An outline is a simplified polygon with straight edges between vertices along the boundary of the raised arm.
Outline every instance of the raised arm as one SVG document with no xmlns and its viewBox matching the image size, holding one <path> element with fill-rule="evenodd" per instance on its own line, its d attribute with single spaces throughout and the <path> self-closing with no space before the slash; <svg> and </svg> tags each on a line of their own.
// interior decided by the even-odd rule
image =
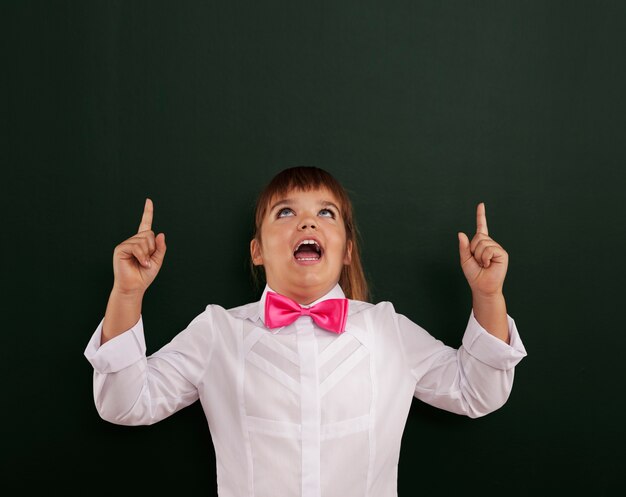
<svg viewBox="0 0 626 497">
<path fill-rule="evenodd" d="M 485 204 L 481 202 L 477 207 L 476 218 L 476 233 L 470 242 L 467 236 L 463 232 L 458 233 L 461 267 L 472 291 L 472 296 L 474 316 L 481 326 L 491 334 L 508 343 L 509 339 L 506 304 L 503 293 L 503 286 L 508 266 L 509 255 L 499 244 L 489 237 L 485 208 Z"/>
<path fill-rule="evenodd" d="M 113 257 L 114 283 L 107 305 L 102 329 L 101 340 L 102 344 L 134 326 L 140 318 L 143 297 L 147 289 L 156 277 L 162 265 L 166 250 L 165 235 L 161 233 L 157 235 L 152 231 L 153 213 L 153 202 L 147 197 L 142 217 L 137 234 L 119 244 L 115 248 Z"/>
</svg>

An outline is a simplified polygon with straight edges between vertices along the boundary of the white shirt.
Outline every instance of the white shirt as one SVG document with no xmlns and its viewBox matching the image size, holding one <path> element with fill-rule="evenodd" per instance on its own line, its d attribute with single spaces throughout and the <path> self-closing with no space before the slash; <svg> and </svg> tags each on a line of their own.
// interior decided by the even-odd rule
<svg viewBox="0 0 626 497">
<path fill-rule="evenodd" d="M 199 399 L 207 418 L 216 454 L 218 492 L 221 497 L 397 497 L 397 469 L 402 435 L 413 396 L 434 406 L 471 417 L 482 416 L 503 406 L 511 391 L 515 366 L 526 354 L 512 318 L 508 316 L 510 346 L 485 331 L 471 313 L 460 349 L 449 348 L 404 316 L 397 313 L 388 301 L 376 305 L 350 300 L 346 330 L 341 336 L 321 329 L 307 316 L 299 317 L 292 325 L 271 332 L 263 325 L 266 288 L 260 301 L 229 310 L 211 304 L 168 344 L 147 358 L 141 317 L 134 327 L 100 346 L 101 321 L 84 352 L 94 369 L 94 399 L 100 417 L 115 424 L 140 425 L 155 423 Z M 339 285 L 321 299 L 345 297 Z"/>
</svg>

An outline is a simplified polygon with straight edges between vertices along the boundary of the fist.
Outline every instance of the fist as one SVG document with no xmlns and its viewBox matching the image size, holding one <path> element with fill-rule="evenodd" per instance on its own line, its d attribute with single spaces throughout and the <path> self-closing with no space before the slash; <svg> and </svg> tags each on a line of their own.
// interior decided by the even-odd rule
<svg viewBox="0 0 626 497">
<path fill-rule="evenodd" d="M 481 295 L 490 296 L 501 293 L 508 266 L 509 257 L 507 252 L 494 240 L 489 235 L 484 202 L 477 205 L 476 220 L 476 233 L 471 241 L 465 233 L 458 232 L 460 261 L 463 272 L 473 292 Z"/>
<path fill-rule="evenodd" d="M 115 247 L 113 256 L 114 282 L 114 289 L 125 294 L 143 294 L 156 277 L 163 263 L 166 250 L 165 235 L 161 233 L 157 235 L 152 231 L 153 211 L 153 202 L 148 198 L 145 203 L 142 218 L 137 233 Z"/>
</svg>

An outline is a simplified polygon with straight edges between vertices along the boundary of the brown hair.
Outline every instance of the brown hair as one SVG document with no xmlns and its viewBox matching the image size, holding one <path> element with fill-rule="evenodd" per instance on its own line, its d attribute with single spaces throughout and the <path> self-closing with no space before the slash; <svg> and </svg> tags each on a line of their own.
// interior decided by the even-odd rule
<svg viewBox="0 0 626 497">
<path fill-rule="evenodd" d="M 339 283 L 347 297 L 355 300 L 368 301 L 368 287 L 361 262 L 358 244 L 358 235 L 353 216 L 352 204 L 347 192 L 339 182 L 329 172 L 316 167 L 299 166 L 286 169 L 278 173 L 260 193 L 256 201 L 254 238 L 261 243 L 261 226 L 271 202 L 276 196 L 281 196 L 293 190 L 309 191 L 315 189 L 326 188 L 337 198 L 346 230 L 346 240 L 352 243 L 351 263 L 344 266 L 341 272 Z M 254 274 L 256 277 L 257 266 L 252 265 Z"/>
</svg>

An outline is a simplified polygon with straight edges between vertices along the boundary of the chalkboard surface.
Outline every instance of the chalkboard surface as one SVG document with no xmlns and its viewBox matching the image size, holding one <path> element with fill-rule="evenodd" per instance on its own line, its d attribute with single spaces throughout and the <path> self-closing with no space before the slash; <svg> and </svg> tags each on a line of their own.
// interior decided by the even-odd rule
<svg viewBox="0 0 626 497">
<path fill-rule="evenodd" d="M 543 1 L 251 1 L 156 1 L 120 2 L 2 2 L 1 136 L 2 192 L 2 481 L 12 492 L 80 490 L 111 495 L 215 495 L 215 462 L 209 431 L 198 403 L 150 427 L 120 427 L 99 419 L 92 398 L 92 370 L 82 352 L 103 315 L 112 282 L 112 249 L 137 229 L 145 197 L 154 199 L 156 229 L 167 234 L 168 250 L 163 270 L 147 293 L 143 310 L 149 353 L 164 345 L 210 303 L 233 307 L 259 298 L 247 265 L 256 192 L 279 170 L 293 165 L 314 165 L 332 172 L 352 194 L 373 301 L 391 300 L 398 310 L 450 345 L 458 346 L 470 312 L 471 294 L 458 263 L 457 231 L 474 233 L 476 204 L 485 201 L 491 236 L 509 252 L 510 264 L 504 289 L 509 313 L 515 320 L 529 354 L 517 368 L 512 396 L 502 409 L 474 421 L 414 401 L 404 432 L 398 478 L 399 496 L 506 495 L 615 495 L 623 488 L 624 450 L 624 308 L 625 254 L 626 8 L 622 2 Z"/>
</svg>

